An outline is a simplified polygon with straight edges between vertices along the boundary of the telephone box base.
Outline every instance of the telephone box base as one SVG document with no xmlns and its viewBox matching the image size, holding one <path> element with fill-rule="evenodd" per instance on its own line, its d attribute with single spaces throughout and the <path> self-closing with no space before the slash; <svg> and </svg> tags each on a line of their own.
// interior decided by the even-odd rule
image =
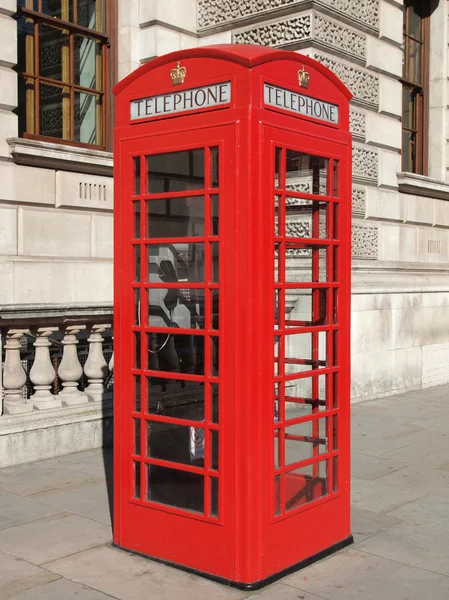
<svg viewBox="0 0 449 600">
<path fill-rule="evenodd" d="M 191 568 L 155 557 L 144 554 L 125 548 L 114 543 L 110 544 L 114 547 L 134 555 L 139 556 L 197 575 L 224 585 L 247 591 L 257 591 L 275 582 L 284 577 L 309 566 L 314 563 L 352 544 L 354 540 L 352 534 L 343 540 L 297 563 L 262 580 L 251 583 L 247 583 L 230 580 L 216 576 Z"/>
</svg>

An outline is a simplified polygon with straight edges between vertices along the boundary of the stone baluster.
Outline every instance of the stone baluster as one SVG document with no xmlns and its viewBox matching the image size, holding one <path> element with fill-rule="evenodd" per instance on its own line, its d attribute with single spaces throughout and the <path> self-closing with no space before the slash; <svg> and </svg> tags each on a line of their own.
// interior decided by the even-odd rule
<svg viewBox="0 0 449 600">
<path fill-rule="evenodd" d="M 104 324 L 102 325 L 93 325 L 90 336 L 88 339 L 89 344 L 89 350 L 88 357 L 84 366 L 84 372 L 88 380 L 89 385 L 85 389 L 85 393 L 87 393 L 91 401 L 102 401 L 104 390 L 103 382 L 107 372 L 107 364 L 104 358 L 102 345 L 104 340 L 101 334 L 111 325 Z"/>
<path fill-rule="evenodd" d="M 63 346 L 63 356 L 58 371 L 59 378 L 61 379 L 63 389 L 59 395 L 63 405 L 69 406 L 83 404 L 89 401 L 87 394 L 81 392 L 78 388 L 78 382 L 84 372 L 78 358 L 77 349 L 78 340 L 77 335 L 81 330 L 85 330 L 87 326 L 81 325 L 71 325 L 66 327 L 65 335 L 62 342 Z"/>
<path fill-rule="evenodd" d="M 112 373 L 114 369 L 114 352 L 112 352 L 112 354 L 108 367 L 110 372 Z"/>
<path fill-rule="evenodd" d="M 20 341 L 23 335 L 29 331 L 25 329 L 11 329 L 6 333 L 5 353 L 5 357 L 2 382 L 5 396 L 4 399 L 4 414 L 9 415 L 13 415 L 31 412 L 34 405 L 22 396 L 22 389 L 26 382 L 27 376 L 21 362 L 20 353 L 21 345 Z"/>
<path fill-rule="evenodd" d="M 38 329 L 36 333 L 36 339 L 34 343 L 35 351 L 35 358 L 34 363 L 30 371 L 30 378 L 35 388 L 35 392 L 30 398 L 35 409 L 46 409 L 60 407 L 62 402 L 58 396 L 54 396 L 51 392 L 51 386 L 55 379 L 55 370 L 52 364 L 49 351 L 51 344 L 49 337 L 53 332 L 58 331 L 58 327 L 44 327 Z"/>
</svg>

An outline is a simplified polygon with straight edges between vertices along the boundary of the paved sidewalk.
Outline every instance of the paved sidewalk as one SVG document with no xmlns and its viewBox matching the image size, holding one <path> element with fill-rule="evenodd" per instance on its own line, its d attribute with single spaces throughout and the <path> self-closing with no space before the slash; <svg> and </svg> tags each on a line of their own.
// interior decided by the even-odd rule
<svg viewBox="0 0 449 600">
<path fill-rule="evenodd" d="M 354 545 L 261 591 L 250 594 L 216 584 L 207 580 L 112 548 L 108 494 L 111 490 L 111 481 L 104 476 L 112 471 L 110 452 L 89 451 L 47 461 L 0 470 L 0 599 L 29 600 L 104 600 L 111 598 L 122 600 L 239 600 L 243 598 L 283 600 L 449 600 L 449 385 L 363 403 L 353 406 L 353 461 L 352 529 L 355 539 Z"/>
</svg>

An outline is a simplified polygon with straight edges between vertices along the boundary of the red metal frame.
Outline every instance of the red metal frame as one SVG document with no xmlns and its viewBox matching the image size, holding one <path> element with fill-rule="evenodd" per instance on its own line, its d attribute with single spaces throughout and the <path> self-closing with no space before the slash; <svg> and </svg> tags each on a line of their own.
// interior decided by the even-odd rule
<svg viewBox="0 0 449 600">
<path fill-rule="evenodd" d="M 349 133 L 349 92 L 331 72 L 310 58 L 293 53 L 253 46 L 233 45 L 182 51 L 148 62 L 117 86 L 117 123 L 115 139 L 115 418 L 114 542 L 120 546 L 242 586 L 254 587 L 311 558 L 350 541 L 349 508 L 349 404 L 351 184 L 351 139 Z M 232 81 L 231 104 L 215 110 L 193 112 L 130 124 L 130 100 L 226 81 Z M 205 181 L 203 188 L 181 192 L 148 193 L 145 156 L 204 148 Z M 147 201 L 187 197 L 204 198 L 204 235 L 199 237 L 146 238 Z M 149 282 L 146 248 L 179 242 L 205 245 L 205 281 Z M 153 289 L 188 288 L 204 293 L 204 327 L 200 329 L 149 326 L 147 294 Z M 205 384 L 204 421 L 149 413 L 146 406 L 148 377 Z M 148 363 L 149 333 L 196 336 L 205 342 L 204 372 L 190 373 L 151 371 Z M 146 464 L 204 478 L 204 510 L 195 512 L 147 499 Z M 147 455 L 147 423 L 186 426 L 204 433 L 204 462 L 199 465 L 176 462 Z M 340 118 L 338 126 L 263 106 L 264 81 L 338 105 Z M 295 190 L 286 188 L 286 151 L 327 158 L 326 190 Z M 310 230 L 307 237 L 287 237 L 287 197 L 295 204 L 309 207 Z M 286 297 L 292 293 L 305 294 L 310 291 L 310 317 L 286 318 Z M 311 276 L 298 282 L 286 280 L 287 252 L 299 251 L 299 269 Z M 212 187 L 210 176 L 211 149 L 219 147 L 219 187 Z M 169 75 L 178 60 L 187 69 L 186 82 L 173 88 Z M 287 343 L 308 339 L 309 354 L 286 355 Z M 211 230 L 212 195 L 219 195 L 219 235 Z M 212 292 L 219 295 L 219 329 L 212 329 Z M 219 385 L 219 419 L 216 423 L 212 414 L 212 384 Z M 219 279 L 212 280 L 212 243 L 219 247 Z M 298 70 L 304 65 L 311 75 L 308 89 L 298 88 Z M 219 469 L 212 464 L 212 437 L 219 435 Z M 213 343 L 220 350 L 218 375 L 211 370 Z M 140 190 L 134 194 L 134 164 L 140 164 Z M 218 514 L 212 511 L 211 494 L 218 481 Z M 286 384 L 289 388 L 288 404 L 304 411 L 292 416 L 286 410 Z M 290 459 L 291 444 L 311 454 Z M 140 202 L 140 231 L 135 232 L 134 212 Z M 140 381 L 140 406 L 135 406 L 134 381 Z M 279 149 L 280 162 L 277 186 L 275 182 L 275 153 Z M 140 340 L 137 364 L 134 353 L 136 335 Z M 136 318 L 135 298 L 139 298 L 140 317 Z M 140 251 L 138 280 L 134 260 Z M 136 494 L 136 467 L 141 476 Z M 338 183 L 333 180 L 338 160 Z M 322 177 L 316 168 L 313 177 Z"/>
</svg>

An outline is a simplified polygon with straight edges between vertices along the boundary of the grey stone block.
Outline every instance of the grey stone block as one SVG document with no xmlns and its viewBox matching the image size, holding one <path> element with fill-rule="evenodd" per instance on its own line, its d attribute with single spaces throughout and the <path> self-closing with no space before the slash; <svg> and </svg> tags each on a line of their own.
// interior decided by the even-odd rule
<svg viewBox="0 0 449 600">
<path fill-rule="evenodd" d="M 0 552 L 0 600 L 13 597 L 17 593 L 59 579 L 59 576 L 20 559 Z"/>
<path fill-rule="evenodd" d="M 8 528 L 17 525 L 33 521 L 54 515 L 64 511 L 61 510 L 35 500 L 0 491 L 0 530 Z"/>
<path fill-rule="evenodd" d="M 107 600 L 112 597 L 87 587 L 86 587 L 65 579 L 60 579 L 53 582 L 46 584 L 40 586 L 13 596 L 10 600 Z"/>
</svg>

